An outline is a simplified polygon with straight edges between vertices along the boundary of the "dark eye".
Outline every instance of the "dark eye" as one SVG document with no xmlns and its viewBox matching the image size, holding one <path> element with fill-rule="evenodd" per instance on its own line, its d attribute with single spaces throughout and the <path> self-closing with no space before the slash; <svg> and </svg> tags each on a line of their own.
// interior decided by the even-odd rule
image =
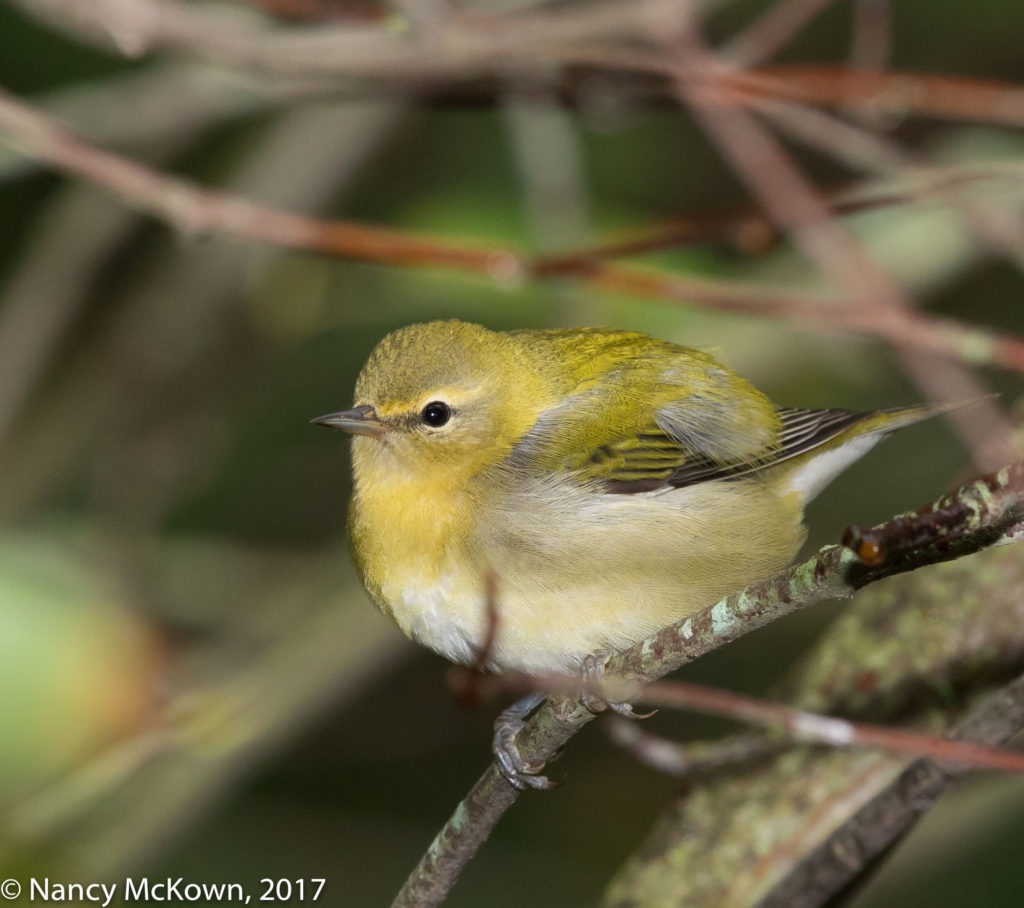
<svg viewBox="0 0 1024 908">
<path fill-rule="evenodd" d="M 452 410 L 446 403 L 439 401 L 434 401 L 427 404 L 421 412 L 421 417 L 424 423 L 435 428 L 445 425 L 450 419 L 452 414 Z"/>
</svg>

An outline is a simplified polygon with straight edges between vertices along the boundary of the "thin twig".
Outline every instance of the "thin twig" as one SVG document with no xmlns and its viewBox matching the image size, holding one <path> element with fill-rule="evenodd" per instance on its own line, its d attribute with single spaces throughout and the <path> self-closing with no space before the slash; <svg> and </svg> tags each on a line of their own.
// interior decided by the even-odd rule
<svg viewBox="0 0 1024 908">
<path fill-rule="evenodd" d="M 685 74 L 695 65 L 705 72 L 720 73 L 725 84 L 731 72 L 708 54 L 700 35 L 695 28 L 684 36 L 688 67 L 680 72 L 677 89 L 709 136 L 775 222 L 784 227 L 809 260 L 850 299 L 853 308 L 870 303 L 875 318 L 884 321 L 915 309 L 913 302 L 883 268 L 871 258 L 848 230 L 831 216 L 828 207 L 778 141 L 750 112 L 734 106 L 709 103 L 706 93 Z M 989 469 L 1015 455 L 1009 425 L 994 402 L 989 402 L 983 412 L 950 414 L 952 420 L 978 468 Z M 916 346 L 896 342 L 903 369 L 931 399 L 950 399 L 950 388 L 961 395 L 966 387 L 982 394 L 984 390 L 965 369 L 956 364 L 954 374 L 943 374 L 933 358 L 922 356 Z"/>
<path fill-rule="evenodd" d="M 872 146 L 853 149 L 857 166 L 879 172 L 878 178 L 830 191 L 824 198 L 832 218 L 896 206 L 927 202 L 934 205 L 956 206 L 978 197 L 995 196 L 1024 201 L 1024 164 L 1014 161 L 979 162 L 945 166 L 907 166 L 906 156 L 895 156 L 862 131 L 812 108 L 774 102 L 760 109 L 783 126 L 794 125 L 793 134 L 806 143 L 835 154 L 850 155 L 850 142 L 873 142 Z M 534 258 L 532 272 L 539 276 L 573 275 L 601 261 L 641 255 L 670 248 L 707 243 L 729 243 L 742 253 L 754 255 L 768 251 L 780 241 L 783 231 L 767 215 L 751 206 L 679 216 L 623 231 L 618 237 L 581 249 Z M 823 133 L 825 129 L 834 130 L 827 139 L 810 131 Z"/>
<path fill-rule="evenodd" d="M 769 66 L 749 75 L 737 76 L 730 80 L 733 90 L 777 98 L 848 107 L 859 107 L 875 113 L 897 116 L 923 116 L 1020 127 L 1024 124 L 1024 87 L 995 80 L 900 71 L 879 72 L 833 65 L 814 65 Z"/>
<path fill-rule="evenodd" d="M 769 58 L 790 43 L 803 27 L 832 4 L 835 0 L 782 0 L 769 6 L 766 11 L 720 49 L 721 56 L 740 67 L 748 68 L 756 65 Z"/>
<path fill-rule="evenodd" d="M 975 552 L 994 544 L 1017 526 L 1024 502 L 1024 462 L 1018 462 L 990 475 L 981 477 L 921 509 L 897 518 L 902 534 L 921 525 L 933 527 L 933 536 L 927 545 L 903 552 L 877 566 L 866 565 L 846 546 L 827 546 L 807 561 L 730 596 L 684 620 L 661 631 L 612 659 L 607 666 L 607 676 L 648 683 L 711 651 L 777 619 L 823 601 L 850 597 L 859 588 L 888 576 Z M 501 775 L 493 762 L 440 832 L 395 899 L 394 908 L 439 905 L 456 882 L 460 872 L 519 794 Z M 521 756 L 530 764 L 544 765 L 594 716 L 576 697 L 554 696 L 528 721 L 517 742 Z"/>
<path fill-rule="evenodd" d="M 319 220 L 285 212 L 227 193 L 203 189 L 99 149 L 77 138 L 34 109 L 0 91 L 0 130 L 20 152 L 103 186 L 134 206 L 190 234 L 213 232 L 291 248 L 315 250 L 354 260 L 408 267 L 452 268 L 506 283 L 533 273 L 532 264 L 507 248 L 463 245 L 449 240 L 351 222 Z M 863 335 L 980 365 L 996 365 L 1024 374 L 1024 339 L 951 320 L 864 302 L 857 306 L 839 305 L 837 298 L 764 286 L 698 279 L 657 270 L 584 262 L 570 275 L 588 287 L 664 302 L 701 306 L 722 311 L 785 319 L 819 330 Z"/>
<path fill-rule="evenodd" d="M 32 99 L 33 103 L 46 114 L 77 129 L 90 141 L 124 150 L 154 150 L 159 156 L 169 144 L 178 145 L 184 136 L 226 121 L 290 102 L 313 93 L 315 88 L 308 81 L 251 79 L 239 73 L 200 64 L 177 64 L 135 69 L 94 81 L 73 83 Z M 0 180 L 7 180 L 38 164 L 36 160 L 3 149 L 0 159 Z M 322 84 L 315 89 L 323 93 Z"/>
<path fill-rule="evenodd" d="M 302 0 L 233 0 L 233 2 L 261 10 L 272 15 L 308 21 L 340 20 L 378 22 L 387 18 L 389 12 L 385 7 L 367 0 Z"/>
<path fill-rule="evenodd" d="M 692 710 L 766 726 L 781 728 L 795 740 L 832 746 L 868 747 L 963 764 L 970 767 L 996 769 L 1019 773 L 1024 772 L 1024 754 L 1017 752 L 896 728 L 880 726 L 812 713 L 730 691 L 682 682 L 661 682 L 646 686 L 639 693 L 636 701 L 651 705 Z"/>
<path fill-rule="evenodd" d="M 567 696 L 589 695 L 601 700 L 688 710 L 783 731 L 793 742 L 821 744 L 833 747 L 861 747 L 961 763 L 973 767 L 1024 773 L 1024 753 L 951 740 L 934 735 L 851 720 L 797 709 L 784 704 L 719 688 L 679 681 L 657 681 L 638 686 L 615 678 L 599 683 L 583 681 L 578 677 L 557 674 L 533 675 L 506 674 L 488 677 L 484 689 L 491 696 L 512 691 L 519 693 L 540 691 L 557 692 Z"/>
<path fill-rule="evenodd" d="M 858 69 L 880 71 L 887 67 L 891 54 L 892 46 L 892 29 L 890 0 L 857 0 L 854 7 L 850 59 L 851 65 Z"/>
<path fill-rule="evenodd" d="M 10 0 L 30 15 L 86 41 L 135 57 L 157 50 L 182 52 L 224 65 L 284 74 L 377 79 L 391 82 L 413 80 L 445 81 L 506 74 L 509 66 L 525 60 L 570 63 L 577 47 L 592 47 L 606 42 L 658 44 L 667 23 L 695 5 L 695 0 L 601 0 L 534 11 L 450 17 L 429 44 L 417 41 L 414 35 L 387 24 L 325 24 L 281 28 L 258 16 L 241 16 L 213 5 L 188 3 L 181 0 Z"/>
<path fill-rule="evenodd" d="M 768 757 L 787 747 L 789 743 L 762 734 L 739 734 L 712 741 L 695 741 L 680 743 L 654 734 L 646 730 L 638 722 L 613 716 L 607 726 L 609 738 L 640 762 L 660 772 L 678 778 L 706 777 L 717 772 Z"/>
<path fill-rule="evenodd" d="M 232 15 L 215 5 L 188 4 L 181 0 L 10 0 L 27 13 L 88 42 L 114 47 L 127 56 L 138 56 L 160 48 L 206 57 L 212 63 L 292 75 L 370 78 L 400 83 L 412 80 L 419 91 L 427 79 L 436 84 L 487 75 L 504 76 L 518 64 L 548 63 L 550 78 L 558 78 L 562 67 L 573 65 L 674 76 L 675 62 L 657 53 L 643 52 L 644 47 L 659 49 L 675 35 L 680 21 L 701 4 L 695 0 L 600 0 L 536 12 L 472 17 L 450 17 L 437 37 L 427 45 L 387 24 L 274 27 L 261 18 Z M 735 73 L 727 100 L 736 104 L 757 95 L 851 106 L 900 115 L 923 115 L 1024 126 L 1024 87 L 990 80 L 900 72 L 877 72 L 841 66 L 817 65 L 774 67 L 754 73 Z"/>
<path fill-rule="evenodd" d="M 101 150 L 77 138 L 41 114 L 0 91 L 0 130 L 14 138 L 14 146 L 66 171 L 102 185 L 133 206 L 166 220 L 190 236 L 212 231 L 281 246 L 331 252 L 362 260 L 411 266 L 454 267 L 471 272 L 489 274 L 515 272 L 517 265 L 514 257 L 493 249 L 476 249 L 444 241 L 342 221 L 322 221 L 283 212 L 228 193 L 202 190 L 184 181 L 172 178 L 135 162 Z"/>
</svg>

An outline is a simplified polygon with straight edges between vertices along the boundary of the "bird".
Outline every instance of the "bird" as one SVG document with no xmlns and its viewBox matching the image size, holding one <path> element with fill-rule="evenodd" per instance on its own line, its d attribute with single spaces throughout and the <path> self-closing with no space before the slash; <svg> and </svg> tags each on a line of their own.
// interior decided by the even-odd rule
<svg viewBox="0 0 1024 908">
<path fill-rule="evenodd" d="M 496 617 L 485 659 L 490 670 L 540 675 L 580 673 L 594 654 L 614 654 L 789 564 L 805 541 L 804 508 L 823 487 L 889 433 L 934 414 L 936 407 L 924 405 L 869 411 L 780 407 L 709 353 L 633 331 L 593 328 L 497 331 L 450 319 L 402 327 L 380 340 L 355 381 L 354 406 L 312 420 L 352 435 L 353 490 L 347 522 L 354 566 L 375 604 L 410 638 L 458 664 L 476 664 L 488 638 L 488 583 L 493 583 Z"/>
</svg>

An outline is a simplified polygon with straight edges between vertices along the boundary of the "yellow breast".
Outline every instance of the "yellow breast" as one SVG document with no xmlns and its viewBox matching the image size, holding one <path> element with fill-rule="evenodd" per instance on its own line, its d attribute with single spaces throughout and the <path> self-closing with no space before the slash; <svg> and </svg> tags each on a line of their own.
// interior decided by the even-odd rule
<svg viewBox="0 0 1024 908">
<path fill-rule="evenodd" d="M 455 662 L 466 663 L 475 660 L 475 646 L 483 635 L 483 616 L 486 608 L 485 569 L 470 553 L 467 515 L 460 492 L 442 481 L 404 475 L 372 457 L 361 461 L 357 458 L 356 486 L 349 514 L 349 532 L 355 566 L 376 604 L 410 637 Z"/>
<path fill-rule="evenodd" d="M 350 520 L 355 562 L 376 603 L 408 636 L 455 662 L 472 662 L 484 637 L 487 620 L 485 579 L 489 570 L 497 575 L 498 628 L 491 661 L 494 668 L 538 673 L 575 671 L 586 654 L 603 650 L 620 650 L 653 632 L 782 567 L 792 558 L 803 539 L 799 502 L 757 481 L 713 483 L 651 495 L 609 496 L 570 483 L 541 482 L 502 488 L 492 483 L 485 498 L 477 488 L 452 489 L 443 482 L 397 474 L 385 464 L 361 463 Z"/>
</svg>

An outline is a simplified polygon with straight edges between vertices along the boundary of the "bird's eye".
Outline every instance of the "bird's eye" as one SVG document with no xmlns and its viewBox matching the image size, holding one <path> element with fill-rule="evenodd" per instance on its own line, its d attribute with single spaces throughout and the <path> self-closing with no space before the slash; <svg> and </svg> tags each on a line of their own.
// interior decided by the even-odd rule
<svg viewBox="0 0 1024 908">
<path fill-rule="evenodd" d="M 431 427 L 436 428 L 443 426 L 450 420 L 452 413 L 452 409 L 446 403 L 439 401 L 434 401 L 427 404 L 421 412 L 421 417 L 424 423 Z"/>
</svg>

